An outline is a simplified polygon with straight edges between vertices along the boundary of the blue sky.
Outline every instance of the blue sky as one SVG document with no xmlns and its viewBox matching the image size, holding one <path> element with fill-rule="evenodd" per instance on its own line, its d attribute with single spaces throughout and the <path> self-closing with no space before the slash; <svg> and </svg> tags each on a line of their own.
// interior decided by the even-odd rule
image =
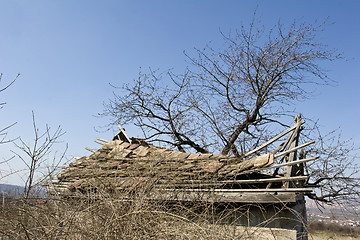
<svg viewBox="0 0 360 240">
<path fill-rule="evenodd" d="M 290 23 L 296 18 L 309 23 L 324 21 L 329 16 L 329 23 L 325 31 L 319 35 L 319 39 L 329 46 L 340 50 L 348 60 L 334 62 L 326 65 L 330 77 L 337 82 L 337 87 L 319 86 L 314 97 L 297 105 L 295 109 L 310 118 L 319 119 L 325 131 L 342 126 L 343 137 L 352 137 L 356 143 L 360 145 L 360 131 L 358 121 L 360 114 L 358 105 L 360 84 L 358 70 L 360 66 L 360 31 L 358 26 L 360 22 L 360 1 L 334 1 L 330 0 L 304 1 L 279 0 L 269 1 L 224 1 L 198 0 L 158 1 L 62 0 L 0 0 L 0 72 L 4 74 L 2 84 L 9 83 L 19 72 L 21 75 L 15 84 L 0 96 L 0 101 L 8 103 L 1 111 L 1 127 L 17 122 L 9 131 L 9 137 L 21 137 L 30 142 L 32 138 L 31 119 L 31 110 L 35 112 L 39 128 L 43 127 L 46 123 L 55 128 L 60 124 L 66 133 L 62 140 L 69 143 L 68 156 L 81 156 L 89 153 L 83 147 L 99 147 L 92 141 L 98 137 L 109 139 L 113 136 L 113 131 L 102 132 L 94 131 L 109 123 L 108 119 L 95 117 L 103 108 L 103 103 L 113 96 L 109 83 L 119 86 L 130 82 L 137 77 L 139 68 L 167 69 L 173 68 L 175 72 L 182 72 L 186 66 L 184 51 L 191 53 L 195 47 L 202 48 L 211 40 L 215 46 L 221 46 L 221 37 L 218 30 L 227 32 L 249 23 L 255 10 L 266 26 L 275 24 L 279 20 L 285 24 Z M 2 158 L 6 158 L 12 144 L 0 146 Z M 129 136 L 138 134 L 135 129 L 130 128 Z M 20 168 L 21 164 L 13 160 L 14 168 Z M 6 181 L 19 184 L 15 177 Z"/>
</svg>

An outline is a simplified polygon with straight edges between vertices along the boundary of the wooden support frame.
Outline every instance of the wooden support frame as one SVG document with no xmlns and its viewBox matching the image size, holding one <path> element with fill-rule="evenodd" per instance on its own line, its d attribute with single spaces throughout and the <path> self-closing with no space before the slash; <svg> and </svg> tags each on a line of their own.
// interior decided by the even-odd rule
<svg viewBox="0 0 360 240">
<path fill-rule="evenodd" d="M 263 188 L 241 189 L 216 189 L 218 188 L 210 189 L 169 189 L 157 188 L 158 191 L 178 192 L 185 192 L 183 193 L 189 192 L 211 192 L 226 193 L 231 192 L 235 193 L 254 192 L 311 192 L 313 188 L 271 188 L 267 189 Z"/>
<path fill-rule="evenodd" d="M 245 154 L 244 156 L 247 157 L 256 152 L 260 150 L 274 142 L 284 136 L 298 127 L 298 125 L 294 125 L 283 132 L 279 134 L 265 143 L 251 151 Z M 301 120 L 299 123 L 299 127 L 300 126 L 305 123 L 305 120 Z"/>
<path fill-rule="evenodd" d="M 313 141 L 308 142 L 298 146 L 291 148 L 288 150 L 280 153 L 276 155 L 274 155 L 274 158 L 278 158 L 284 156 L 288 154 L 296 151 L 302 148 L 310 145 L 315 143 L 314 139 Z"/>
<path fill-rule="evenodd" d="M 242 172 L 244 174 L 252 173 L 254 172 L 258 172 L 275 168 L 279 168 L 285 166 L 292 166 L 298 164 L 307 162 L 315 160 L 319 158 L 319 156 L 315 156 L 317 157 L 314 157 L 298 160 L 290 162 L 280 163 L 282 164 L 276 164 L 268 167 L 262 168 L 260 168 L 249 170 Z"/>
<path fill-rule="evenodd" d="M 174 184 L 174 186 L 179 187 L 203 187 L 220 186 L 228 184 L 239 184 L 237 185 L 246 184 L 269 183 L 280 182 L 284 182 L 301 181 L 306 180 L 310 177 L 308 176 L 297 176 L 293 177 L 289 177 L 291 178 L 285 177 L 267 178 L 257 179 L 237 180 L 228 180 L 209 182 L 205 182 L 202 180 L 185 180 L 184 183 Z M 158 186 L 167 186 L 170 184 L 155 184 Z"/>
<path fill-rule="evenodd" d="M 199 201 L 203 202 L 220 203 L 241 203 L 250 204 L 248 203 L 257 204 L 277 204 L 292 203 L 296 202 L 296 192 L 241 192 L 243 193 L 235 192 L 183 192 L 159 191 L 152 193 L 149 197 L 149 199 L 154 200 L 179 201 L 190 202 Z"/>
<path fill-rule="evenodd" d="M 300 130 L 301 123 L 300 116 L 296 116 L 295 118 L 295 122 L 296 128 L 292 137 L 289 150 L 294 150 L 289 153 L 288 163 L 294 162 L 296 160 L 297 156 L 297 152 L 298 146 L 299 136 L 301 129 Z M 286 177 L 290 177 L 295 175 L 295 170 L 294 165 L 287 165 L 285 168 L 285 175 Z M 285 188 L 291 187 L 293 183 L 289 182 L 285 182 L 284 185 Z"/>
</svg>

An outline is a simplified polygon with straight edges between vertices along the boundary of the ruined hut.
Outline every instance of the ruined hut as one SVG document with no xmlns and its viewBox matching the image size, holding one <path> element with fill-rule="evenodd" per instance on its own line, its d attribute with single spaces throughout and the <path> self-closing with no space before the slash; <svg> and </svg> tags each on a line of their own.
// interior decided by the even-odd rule
<svg viewBox="0 0 360 240">
<path fill-rule="evenodd" d="M 129 138 L 123 130 L 110 141 L 99 139 L 95 141 L 103 146 L 98 150 L 89 150 L 93 152 L 90 156 L 84 156 L 74 161 L 64 170 L 58 174 L 56 182 L 52 186 L 52 190 L 64 196 L 71 196 L 75 194 L 95 193 L 101 190 L 110 193 L 116 193 L 126 199 L 131 191 L 142 188 L 148 192 L 148 198 L 154 200 L 188 202 L 205 202 L 221 204 L 230 204 L 234 206 L 250 206 L 246 217 L 235 211 L 225 220 L 234 224 L 249 226 L 259 226 L 292 230 L 298 239 L 307 239 L 306 228 L 306 212 L 304 195 L 313 191 L 308 182 L 309 176 L 305 175 L 304 166 L 307 162 L 317 160 L 317 157 L 303 158 L 297 151 L 313 143 L 313 141 L 299 145 L 299 133 L 304 122 L 301 118 L 297 116 L 294 125 L 259 147 L 249 152 L 241 159 L 225 155 L 180 152 L 153 145 L 137 138 Z M 270 152 L 266 153 L 264 149 L 275 142 L 279 143 L 280 138 L 283 142 Z"/>
</svg>

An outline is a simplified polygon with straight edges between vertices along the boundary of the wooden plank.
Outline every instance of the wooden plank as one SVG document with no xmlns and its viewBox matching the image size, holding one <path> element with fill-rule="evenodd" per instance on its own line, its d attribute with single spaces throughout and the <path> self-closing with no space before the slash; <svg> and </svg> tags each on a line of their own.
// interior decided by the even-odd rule
<svg viewBox="0 0 360 240">
<path fill-rule="evenodd" d="M 96 139 L 105 143 L 109 143 L 109 141 L 101 138 L 98 138 Z"/>
<path fill-rule="evenodd" d="M 119 132 L 114 136 L 112 140 L 116 140 L 117 139 L 121 140 L 125 142 L 131 143 L 131 139 L 129 137 L 126 133 L 124 129 L 122 128 L 120 124 L 118 124 L 119 130 Z"/>
<path fill-rule="evenodd" d="M 91 152 L 95 153 L 96 151 L 87 147 L 85 147 L 85 149 Z"/>
<path fill-rule="evenodd" d="M 297 135 L 295 136 L 293 141 L 290 146 L 291 153 L 289 154 L 288 163 L 290 163 L 296 161 L 297 155 L 297 149 L 301 146 L 298 146 L 298 142 L 300 130 L 300 127 L 297 132 Z M 295 169 L 294 165 L 286 165 L 284 173 L 285 173 L 285 177 L 290 177 L 295 175 Z M 293 183 L 291 182 L 285 182 L 283 185 L 283 187 L 287 188 L 289 187 L 293 187 Z M 315 142 L 314 140 L 313 142 Z"/>
<path fill-rule="evenodd" d="M 241 193 L 233 192 L 223 192 L 219 193 L 215 192 L 170 192 L 159 192 L 153 191 L 143 199 L 150 200 L 175 201 L 194 202 L 199 201 L 212 203 L 216 202 L 223 203 L 233 203 L 262 204 L 266 203 L 277 204 L 281 204 L 293 202 L 296 202 L 296 198 L 298 194 L 294 192 L 278 192 L 274 193 L 270 192 L 246 192 Z M 67 189 L 63 188 L 56 190 L 56 188 L 52 188 L 48 190 L 50 190 L 55 194 L 59 194 L 63 196 L 70 196 L 76 198 L 87 198 L 90 196 L 88 195 L 81 194 L 77 192 L 71 192 Z M 133 199 L 127 194 L 117 195 L 117 201 L 132 201 Z M 94 199 L 104 199 L 104 195 L 91 193 L 91 197 Z"/>
<path fill-rule="evenodd" d="M 235 183 L 239 184 L 252 183 L 264 183 L 271 182 L 294 181 L 305 180 L 309 178 L 309 176 L 297 176 L 293 177 L 280 177 L 276 178 L 260 179 L 239 180 L 235 180 L 231 181 L 232 180 L 226 181 L 219 181 L 219 183 Z"/>
<path fill-rule="evenodd" d="M 287 139 L 283 144 L 283 146 L 280 145 L 274 152 L 282 151 L 286 148 L 289 150 L 290 147 L 292 147 L 288 144 L 290 144 L 290 142 L 294 141 L 295 138 L 298 134 L 299 129 L 301 124 L 299 125 L 298 123 L 298 128 L 291 134 L 289 135 Z M 278 162 L 281 163 L 282 163 L 285 158 L 286 152 L 285 156 L 283 152 L 282 155 L 284 155 L 280 161 Z M 279 168 L 278 168 L 274 171 L 274 175 L 277 175 Z M 272 183 L 269 183 L 267 187 L 268 188 L 270 188 Z M 279 155 L 276 156 L 279 157 Z M 292 151 L 291 149 L 290 151 Z M 296 151 L 295 149 L 294 151 Z M 272 153 L 274 154 L 276 153 Z"/>
<path fill-rule="evenodd" d="M 298 127 L 298 126 L 299 125 L 297 124 L 293 126 L 284 131 L 260 146 L 249 152 L 244 155 L 245 157 L 249 156 L 254 153 L 260 150 L 265 147 L 274 142 L 283 136 L 292 131 Z M 304 122 L 305 124 L 305 120 L 302 120 L 299 124 L 302 125 Z"/>
<path fill-rule="evenodd" d="M 253 189 L 160 189 L 159 187 L 158 191 L 173 192 L 197 192 L 201 193 L 202 192 L 213 192 L 224 193 L 233 192 L 237 193 L 248 192 L 312 192 L 313 188 L 271 188 L 267 189 L 263 188 Z"/>
<path fill-rule="evenodd" d="M 270 153 L 275 155 L 275 153 L 277 153 L 279 151 L 283 151 L 285 149 L 289 142 L 291 138 L 292 134 L 290 134 L 285 141 L 281 144 L 272 152 Z"/>
<path fill-rule="evenodd" d="M 308 142 L 298 146 L 292 148 L 288 150 L 283 152 L 273 156 L 275 157 L 273 158 L 276 158 L 286 155 L 295 151 L 302 148 L 315 143 L 314 139 L 313 141 Z"/>
<path fill-rule="evenodd" d="M 297 176 L 293 177 L 289 177 L 291 178 L 283 177 L 271 178 L 259 179 L 239 180 L 228 180 L 222 181 L 206 182 L 206 180 L 184 180 L 184 183 L 172 183 L 171 181 L 167 181 L 167 183 L 161 184 L 157 184 L 157 186 L 170 186 L 168 185 L 181 186 L 220 186 L 226 184 L 246 184 L 263 183 L 276 182 L 297 181 L 305 180 L 309 178 L 309 176 Z"/>
<path fill-rule="evenodd" d="M 148 199 L 156 200 L 179 201 L 190 201 L 217 202 L 245 203 L 253 203 L 251 204 L 260 203 L 281 203 L 296 202 L 296 192 L 291 192 L 281 193 L 283 192 L 275 193 L 240 193 L 242 194 L 230 192 L 226 193 L 197 193 L 191 192 L 183 193 L 185 192 L 177 193 L 163 193 L 153 193 Z"/>
<path fill-rule="evenodd" d="M 100 144 L 101 145 L 105 145 L 106 143 L 95 140 L 94 141 L 94 142 Z"/>
<path fill-rule="evenodd" d="M 268 167 L 255 169 L 251 170 L 246 170 L 248 171 L 241 172 L 241 174 L 246 174 L 254 172 L 258 172 L 260 171 L 267 170 L 275 168 L 277 168 L 285 166 L 290 166 L 295 165 L 301 163 L 307 162 L 315 160 L 319 158 L 319 156 L 315 156 L 317 157 L 313 157 L 299 160 L 291 162 L 288 162 L 280 164 L 276 164 Z"/>
<path fill-rule="evenodd" d="M 261 169 L 263 170 L 275 168 L 286 166 L 290 166 L 295 165 L 301 163 L 307 162 L 315 160 L 319 158 L 319 156 L 315 156 L 315 157 L 308 158 L 294 161 L 292 162 L 288 162 L 280 164 L 273 165 L 269 167 Z"/>
</svg>

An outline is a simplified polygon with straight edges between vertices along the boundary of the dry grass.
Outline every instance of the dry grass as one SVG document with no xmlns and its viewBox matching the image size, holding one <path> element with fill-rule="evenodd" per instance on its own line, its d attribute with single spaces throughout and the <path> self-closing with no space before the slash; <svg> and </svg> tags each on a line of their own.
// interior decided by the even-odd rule
<svg viewBox="0 0 360 240">
<path fill-rule="evenodd" d="M 224 205 L 220 208 L 213 204 L 206 203 L 187 204 L 176 202 L 171 203 L 162 201 L 155 201 L 145 200 L 146 196 L 142 193 L 138 194 L 129 194 L 130 198 L 125 201 L 114 194 L 110 196 L 103 193 L 96 196 L 91 195 L 80 198 L 63 198 L 19 200 L 8 202 L 0 211 L 0 239 L 103 239 L 211 239 L 260 239 L 283 239 L 290 238 L 274 238 L 272 230 L 265 233 L 263 228 L 240 228 L 230 223 L 225 221 L 232 212 L 223 211 Z"/>
<path fill-rule="evenodd" d="M 260 226 L 270 226 L 271 222 L 282 216 L 275 214 L 272 219 L 268 219 L 254 228 L 240 228 L 236 226 L 240 219 L 251 215 L 250 210 L 255 205 L 239 205 L 227 204 L 221 205 L 214 203 L 197 201 L 193 202 L 173 202 L 157 200 L 150 200 L 154 193 L 146 184 L 125 192 L 99 192 L 99 188 L 90 194 L 83 193 L 73 197 L 53 197 L 47 200 L 39 199 L 24 199 L 8 202 L 0 211 L 0 239 L 114 239 L 216 239 L 291 239 L 286 232 L 285 237 L 274 238 L 275 231 L 266 231 Z M 276 211 L 283 211 L 287 207 L 284 205 Z M 260 209 L 259 213 L 265 212 L 265 209 Z"/>
<path fill-rule="evenodd" d="M 210 224 L 208 212 L 199 212 L 189 207 L 177 205 L 169 205 L 159 202 L 142 200 L 138 197 L 128 201 L 121 201 L 116 199 L 116 197 L 109 198 L 105 198 L 94 200 L 89 198 L 79 199 L 49 199 L 45 203 L 35 200 L 23 200 L 13 201 L 7 204 L 2 208 L 0 216 L 0 239 L 234 239 L 234 228 L 228 225 L 218 225 Z"/>
</svg>

